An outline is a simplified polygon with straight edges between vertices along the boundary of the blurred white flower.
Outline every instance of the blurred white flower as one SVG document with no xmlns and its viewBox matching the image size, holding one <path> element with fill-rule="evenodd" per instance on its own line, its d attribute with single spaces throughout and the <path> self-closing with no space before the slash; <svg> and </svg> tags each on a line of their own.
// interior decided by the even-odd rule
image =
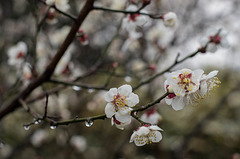
<svg viewBox="0 0 240 159">
<path fill-rule="evenodd" d="M 124 122 L 121 122 L 115 119 L 114 115 L 111 119 L 111 124 L 114 125 L 115 123 L 115 126 L 119 129 L 124 130 L 124 127 L 130 124 L 131 122 L 131 118 L 128 118 L 128 121 Z"/>
<path fill-rule="evenodd" d="M 173 12 L 169 12 L 165 14 L 162 16 L 162 18 L 163 22 L 166 27 L 175 27 L 177 24 L 177 17 L 175 13 Z"/>
<path fill-rule="evenodd" d="M 146 144 L 155 143 L 159 142 L 162 138 L 162 134 L 158 131 L 163 131 L 160 127 L 153 125 L 149 126 L 151 125 L 144 125 L 140 127 L 132 134 L 132 135 L 130 139 L 130 143 L 134 141 L 134 143 L 138 146 L 142 146 Z"/>
<path fill-rule="evenodd" d="M 56 19 L 57 12 L 54 8 L 50 8 L 47 14 L 46 21 L 48 24 L 55 24 L 59 21 Z"/>
<path fill-rule="evenodd" d="M 61 45 L 64 40 L 66 37 L 70 29 L 70 27 L 68 26 L 63 26 L 62 28 L 54 31 L 50 33 L 49 37 L 50 39 L 50 41 L 52 45 L 57 46 Z"/>
<path fill-rule="evenodd" d="M 47 130 L 38 129 L 40 130 L 38 130 L 31 136 L 30 141 L 32 145 L 37 147 L 41 146 L 43 142 L 47 139 L 48 135 L 49 134 L 45 131 Z"/>
<path fill-rule="evenodd" d="M 70 140 L 70 145 L 74 147 L 78 152 L 84 152 L 87 148 L 87 141 L 85 137 L 78 135 L 74 135 L 76 136 L 72 136 Z"/>
<path fill-rule="evenodd" d="M 71 74 L 71 72 L 73 69 L 73 63 L 71 61 L 71 49 L 72 48 L 68 49 L 57 65 L 57 66 L 54 73 L 56 74 L 54 75 L 67 75 Z"/>
<path fill-rule="evenodd" d="M 122 22 L 122 29 L 126 29 L 126 30 L 129 34 L 130 37 L 134 39 L 136 39 L 142 36 L 142 34 L 136 31 L 136 27 L 138 26 L 141 27 L 149 21 L 149 17 L 144 15 L 139 14 L 135 13 L 137 14 L 128 14 L 127 17 L 124 18 Z M 138 10 L 137 6 L 133 5 L 129 5 L 127 9 L 125 10 L 128 11 L 136 11 Z M 142 11 L 141 12 L 146 13 L 148 12 L 144 10 L 140 10 Z"/>
<path fill-rule="evenodd" d="M 26 85 L 27 84 L 29 83 L 29 82 L 32 78 L 32 74 L 31 65 L 28 63 L 24 63 L 23 68 L 22 75 L 22 79 Z"/>
<path fill-rule="evenodd" d="M 119 122 L 125 123 L 129 121 L 130 115 L 132 108 L 130 107 L 134 107 L 139 101 L 138 95 L 132 93 L 132 88 L 130 85 L 124 84 L 126 85 L 123 85 L 117 89 L 118 88 L 111 88 L 105 95 L 105 99 L 108 103 L 105 108 L 105 115 L 106 113 L 107 118 L 111 118 L 114 116 L 116 120 L 121 121 Z"/>
<path fill-rule="evenodd" d="M 207 31 L 206 35 L 199 40 L 199 42 L 201 46 L 201 48 L 204 48 L 207 44 L 207 48 L 206 49 L 201 51 L 201 52 L 205 53 L 207 50 L 207 52 L 211 52 L 213 53 L 217 51 L 218 46 L 220 46 L 224 48 L 228 48 L 230 46 L 228 41 L 227 38 L 227 31 L 225 30 L 220 30 L 220 31 L 215 29 L 211 29 Z"/>
<path fill-rule="evenodd" d="M 162 119 L 161 115 L 158 113 L 156 107 L 155 107 L 151 109 L 146 111 L 145 112 L 140 118 L 142 121 L 147 123 L 154 124 L 154 125 L 158 123 L 160 119 L 161 120 Z"/>
<path fill-rule="evenodd" d="M 14 46 L 13 46 L 10 48 L 9 49 L 7 53 L 9 58 L 8 60 L 8 64 L 14 66 L 16 66 L 18 69 L 21 66 L 24 61 L 24 57 L 26 56 L 27 52 L 27 47 L 26 43 L 25 43 L 21 41 L 19 42 Z"/>
<path fill-rule="evenodd" d="M 203 74 L 203 70 L 199 69 L 194 71 L 187 69 L 182 69 L 182 70 L 170 73 L 167 79 L 164 84 L 165 91 L 170 93 L 165 99 L 165 100 L 168 105 L 172 105 L 173 109 L 176 110 L 181 110 L 186 105 L 199 103 L 199 101 L 209 95 L 209 92 L 216 88 L 220 82 L 217 77 L 214 77 L 217 75 L 218 71 L 213 71 L 211 72 L 207 75 Z"/>
<path fill-rule="evenodd" d="M 83 30 L 79 29 L 77 33 L 78 41 L 83 45 L 88 45 L 89 41 L 88 42 L 88 38 L 86 34 Z"/>
<path fill-rule="evenodd" d="M 50 6 L 55 5 L 57 9 L 58 9 L 65 12 L 66 11 L 70 8 L 70 5 L 68 4 L 68 0 L 46 0 L 46 4 Z"/>
</svg>

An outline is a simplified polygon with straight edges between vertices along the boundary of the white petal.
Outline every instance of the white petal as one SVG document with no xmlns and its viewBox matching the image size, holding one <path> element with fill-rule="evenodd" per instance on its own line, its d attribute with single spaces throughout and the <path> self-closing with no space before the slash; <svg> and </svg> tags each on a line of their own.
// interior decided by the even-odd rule
<svg viewBox="0 0 240 159">
<path fill-rule="evenodd" d="M 181 97 L 185 96 L 186 93 L 184 88 L 183 90 L 180 86 L 176 85 L 177 86 L 173 85 L 172 86 L 173 90 L 175 95 L 178 96 L 183 96 Z"/>
<path fill-rule="evenodd" d="M 169 98 L 165 98 L 165 102 L 169 105 L 171 105 L 173 100 L 175 97 L 170 99 Z"/>
<path fill-rule="evenodd" d="M 133 93 L 131 93 L 126 99 L 126 104 L 131 107 L 132 107 L 139 103 L 139 99 L 138 95 L 137 95 Z"/>
<path fill-rule="evenodd" d="M 122 86 L 118 88 L 118 92 L 120 96 L 128 96 L 131 92 L 132 94 L 132 87 L 130 85 L 124 84 L 126 85 L 122 85 Z"/>
<path fill-rule="evenodd" d="M 129 118 L 131 118 L 130 114 L 126 114 L 122 115 L 118 112 L 120 111 L 116 112 L 115 116 L 116 120 L 118 120 L 120 122 L 125 123 L 129 121 Z"/>
<path fill-rule="evenodd" d="M 134 139 L 136 135 L 135 131 L 134 131 L 130 138 L 130 142 L 129 140 L 130 143 L 133 142 Z"/>
<path fill-rule="evenodd" d="M 159 127 L 155 125 L 153 125 L 149 127 L 151 130 L 156 130 L 154 131 L 158 130 L 162 131 L 164 130 Z"/>
<path fill-rule="evenodd" d="M 105 113 L 108 119 L 109 118 L 110 118 L 116 113 L 114 105 L 112 103 L 108 103 L 105 108 Z"/>
<path fill-rule="evenodd" d="M 211 71 L 207 76 L 207 80 L 208 79 L 212 78 L 218 74 L 218 71 L 217 70 L 213 70 L 215 71 Z"/>
<path fill-rule="evenodd" d="M 149 140 L 155 143 L 158 142 L 162 139 L 162 134 L 158 131 L 153 131 L 151 132 L 150 132 L 149 136 Z"/>
<path fill-rule="evenodd" d="M 213 53 L 217 51 L 217 45 L 213 43 L 209 43 L 207 47 L 207 51 L 212 52 Z"/>
<path fill-rule="evenodd" d="M 183 99 L 185 97 L 175 97 L 172 102 L 172 108 L 177 111 L 183 109 L 183 108 L 185 105 Z"/>
<path fill-rule="evenodd" d="M 202 69 L 198 69 L 193 71 L 194 77 L 191 78 L 193 78 L 200 79 L 204 72 Z"/>
<path fill-rule="evenodd" d="M 136 131 L 136 134 L 140 136 L 144 135 L 144 136 L 148 134 L 149 134 L 150 131 L 148 127 L 142 126 Z"/>
<path fill-rule="evenodd" d="M 146 137 L 142 136 L 135 136 L 134 141 L 134 142 L 136 145 L 137 146 L 142 146 L 148 143 L 148 139 Z"/>
<path fill-rule="evenodd" d="M 108 102 L 112 102 L 114 100 L 114 96 L 117 95 L 117 88 L 111 88 L 105 95 L 105 100 Z"/>
<path fill-rule="evenodd" d="M 200 91 L 202 96 L 204 96 L 207 92 L 207 82 L 206 81 L 202 81 L 200 87 Z"/>
</svg>

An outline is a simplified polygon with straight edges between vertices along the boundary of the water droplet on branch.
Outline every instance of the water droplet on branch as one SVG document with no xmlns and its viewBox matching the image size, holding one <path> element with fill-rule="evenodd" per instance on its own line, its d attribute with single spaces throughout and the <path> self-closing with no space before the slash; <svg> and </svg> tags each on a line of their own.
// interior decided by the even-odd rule
<svg viewBox="0 0 240 159">
<path fill-rule="evenodd" d="M 41 120 L 37 119 L 34 121 L 34 125 L 35 123 L 36 125 L 41 123 Z"/>
<path fill-rule="evenodd" d="M 56 129 L 57 126 L 53 125 L 51 125 L 50 128 L 52 129 Z"/>
<path fill-rule="evenodd" d="M 93 125 L 93 121 L 91 120 L 87 120 L 89 121 L 85 121 L 86 128 L 87 127 L 91 127 Z"/>
<path fill-rule="evenodd" d="M 28 125 L 24 125 L 24 129 L 27 130 L 31 129 L 30 128 L 30 126 Z"/>
<path fill-rule="evenodd" d="M 72 89 L 76 91 L 80 91 L 82 88 L 78 86 L 72 86 Z"/>
</svg>

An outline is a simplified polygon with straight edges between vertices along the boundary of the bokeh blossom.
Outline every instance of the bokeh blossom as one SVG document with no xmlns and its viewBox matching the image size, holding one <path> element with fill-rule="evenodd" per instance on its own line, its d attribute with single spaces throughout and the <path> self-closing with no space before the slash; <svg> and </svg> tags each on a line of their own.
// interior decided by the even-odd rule
<svg viewBox="0 0 240 159">
<path fill-rule="evenodd" d="M 7 53 L 9 58 L 8 60 L 8 64 L 14 66 L 19 67 L 23 64 L 25 56 L 26 56 L 27 52 L 27 46 L 25 42 L 19 41 L 21 42 L 19 42 L 14 46 L 13 46 L 10 48 L 9 49 Z"/>
</svg>

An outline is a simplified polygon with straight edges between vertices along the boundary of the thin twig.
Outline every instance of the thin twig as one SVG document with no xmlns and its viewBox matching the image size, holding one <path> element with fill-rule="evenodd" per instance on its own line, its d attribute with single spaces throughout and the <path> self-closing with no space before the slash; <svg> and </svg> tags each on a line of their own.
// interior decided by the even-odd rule
<svg viewBox="0 0 240 159">
<path fill-rule="evenodd" d="M 112 12 L 118 13 L 129 14 L 138 14 L 148 16 L 153 19 L 162 19 L 163 14 L 161 15 L 157 15 L 151 14 L 144 12 L 139 11 L 141 10 L 141 8 L 135 11 L 133 11 L 119 10 L 107 8 L 94 6 L 93 8 L 94 10 L 98 10 Z"/>
</svg>

